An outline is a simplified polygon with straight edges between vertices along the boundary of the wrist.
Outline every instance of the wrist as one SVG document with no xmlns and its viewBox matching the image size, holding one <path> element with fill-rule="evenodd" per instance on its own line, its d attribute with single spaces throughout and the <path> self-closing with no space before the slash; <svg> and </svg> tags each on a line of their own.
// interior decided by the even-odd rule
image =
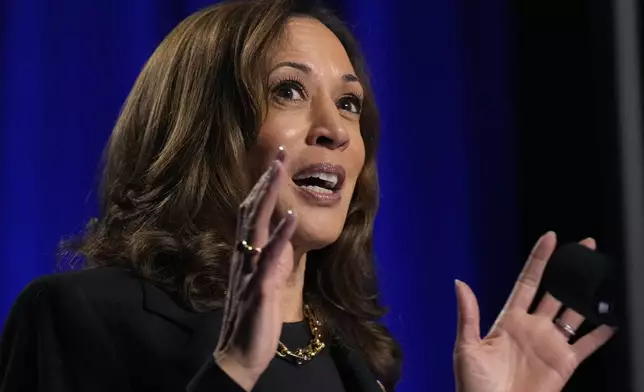
<svg viewBox="0 0 644 392">
<path fill-rule="evenodd" d="M 215 364 L 245 391 L 250 392 L 258 381 L 260 375 L 256 375 L 251 371 L 243 366 L 236 360 L 230 356 L 214 353 L 213 355 Z"/>
</svg>

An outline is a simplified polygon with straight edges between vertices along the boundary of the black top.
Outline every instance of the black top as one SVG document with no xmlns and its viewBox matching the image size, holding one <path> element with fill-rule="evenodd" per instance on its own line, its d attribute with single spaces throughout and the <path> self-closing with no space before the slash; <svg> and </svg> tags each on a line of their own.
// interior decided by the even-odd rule
<svg viewBox="0 0 644 392">
<path fill-rule="evenodd" d="M 99 392 L 106 391 L 132 392 L 136 391 L 173 392 L 244 392 L 213 362 L 212 353 L 216 346 L 223 312 L 196 313 L 184 308 L 164 291 L 126 271 L 114 268 L 102 268 L 47 276 L 32 282 L 18 298 L 7 320 L 0 343 L 0 392 Z M 359 353 L 337 343 L 328 345 L 320 358 L 297 367 L 276 357 L 253 390 L 259 392 L 299 390 L 344 391 L 359 392 L 381 392 L 376 379 Z M 308 338 L 309 330 L 296 323 L 285 327 L 283 339 L 290 349 L 303 345 L 290 339 Z"/>
<path fill-rule="evenodd" d="M 277 357 L 270 363 L 267 370 L 258 382 L 256 389 L 289 392 L 300 392 L 304 390 L 308 392 L 345 392 L 340 375 L 328 348 L 324 350 L 310 361 L 301 365 L 294 364 L 284 359 Z M 311 340 L 310 328 L 307 322 L 284 323 L 280 339 L 289 349 L 293 349 L 306 346 Z"/>
</svg>

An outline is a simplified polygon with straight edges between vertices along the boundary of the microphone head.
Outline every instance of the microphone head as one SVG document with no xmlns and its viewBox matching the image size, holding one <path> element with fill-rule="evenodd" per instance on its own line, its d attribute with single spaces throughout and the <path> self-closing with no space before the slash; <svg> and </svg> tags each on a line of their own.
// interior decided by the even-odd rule
<svg viewBox="0 0 644 392">
<path fill-rule="evenodd" d="M 607 256 L 576 243 L 571 243 L 562 246 L 556 250 L 550 259 L 544 272 L 542 283 L 543 288 L 560 301 L 563 305 L 576 311 L 582 315 L 593 324 L 605 324 L 616 326 L 621 318 L 619 314 L 617 295 L 617 283 L 615 273 L 615 265 Z"/>
</svg>

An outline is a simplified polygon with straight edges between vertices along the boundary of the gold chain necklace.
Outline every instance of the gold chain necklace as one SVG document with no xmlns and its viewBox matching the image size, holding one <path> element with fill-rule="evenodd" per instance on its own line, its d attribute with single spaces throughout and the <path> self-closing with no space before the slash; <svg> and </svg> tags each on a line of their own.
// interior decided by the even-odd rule
<svg viewBox="0 0 644 392">
<path fill-rule="evenodd" d="M 279 357 L 290 360 L 296 364 L 301 365 L 311 360 L 321 352 L 325 347 L 320 331 L 321 325 L 320 320 L 315 319 L 307 304 L 304 307 L 304 315 L 308 322 L 312 333 L 312 339 L 308 345 L 303 348 L 299 348 L 294 351 L 289 350 L 281 341 L 278 342 L 278 346 L 276 353 Z"/>
</svg>

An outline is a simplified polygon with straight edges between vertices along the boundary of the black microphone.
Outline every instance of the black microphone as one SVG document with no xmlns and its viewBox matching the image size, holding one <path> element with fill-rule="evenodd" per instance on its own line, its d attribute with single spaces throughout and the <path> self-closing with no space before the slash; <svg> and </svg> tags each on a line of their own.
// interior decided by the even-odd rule
<svg viewBox="0 0 644 392">
<path fill-rule="evenodd" d="M 584 316 L 587 320 L 596 325 L 605 324 L 612 326 L 617 326 L 622 323 L 623 318 L 624 302 L 619 296 L 618 283 L 615 268 L 615 263 L 607 256 L 577 243 L 571 243 L 562 246 L 556 250 L 550 259 L 544 272 L 542 283 L 542 287 L 560 301 L 567 307 L 572 309 Z"/>
</svg>

